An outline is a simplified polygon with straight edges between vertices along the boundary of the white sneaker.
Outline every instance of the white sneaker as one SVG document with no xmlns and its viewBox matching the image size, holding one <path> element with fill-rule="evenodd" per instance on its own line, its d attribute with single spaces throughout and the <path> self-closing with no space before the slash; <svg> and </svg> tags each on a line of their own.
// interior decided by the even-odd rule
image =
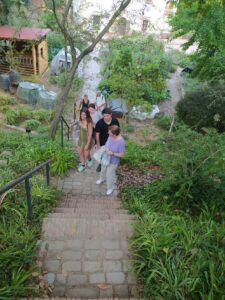
<svg viewBox="0 0 225 300">
<path fill-rule="evenodd" d="M 113 189 L 108 189 L 106 193 L 106 195 L 111 195 L 113 193 Z"/>
<path fill-rule="evenodd" d="M 104 182 L 105 181 L 103 181 L 100 179 L 99 178 L 96 182 L 97 185 L 99 185 Z"/>
</svg>

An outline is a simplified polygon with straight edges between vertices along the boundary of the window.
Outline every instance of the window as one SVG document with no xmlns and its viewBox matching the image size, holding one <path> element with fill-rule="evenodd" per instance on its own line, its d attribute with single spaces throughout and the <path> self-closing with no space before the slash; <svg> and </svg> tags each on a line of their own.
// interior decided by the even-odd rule
<svg viewBox="0 0 225 300">
<path fill-rule="evenodd" d="M 43 48 L 41 48 L 40 51 L 41 57 L 44 58 Z"/>
<path fill-rule="evenodd" d="M 92 20 L 92 22 L 94 30 L 99 30 L 100 28 L 100 15 L 93 15 Z"/>
<path fill-rule="evenodd" d="M 142 27 L 142 31 L 145 32 L 147 31 L 148 25 L 148 20 L 143 20 Z"/>
</svg>

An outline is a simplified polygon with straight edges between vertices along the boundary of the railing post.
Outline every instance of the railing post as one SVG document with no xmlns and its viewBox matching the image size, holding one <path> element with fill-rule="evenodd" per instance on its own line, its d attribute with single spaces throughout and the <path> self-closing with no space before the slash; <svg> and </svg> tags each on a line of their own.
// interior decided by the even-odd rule
<svg viewBox="0 0 225 300">
<path fill-rule="evenodd" d="M 69 140 L 70 130 L 68 126 L 67 127 L 67 138 L 69 142 Z"/>
<path fill-rule="evenodd" d="M 28 176 L 25 180 L 25 187 L 27 200 L 28 212 L 28 220 L 31 225 L 32 223 L 32 207 L 31 200 L 30 187 L 29 178 Z"/>
<path fill-rule="evenodd" d="M 74 103 L 74 122 L 76 119 L 76 103 Z"/>
<path fill-rule="evenodd" d="M 47 184 L 49 187 L 50 181 L 50 170 L 49 163 L 47 163 L 46 166 L 46 178 Z"/>
<path fill-rule="evenodd" d="M 61 116 L 61 147 L 63 148 L 64 147 L 63 134 L 63 120 Z"/>
</svg>

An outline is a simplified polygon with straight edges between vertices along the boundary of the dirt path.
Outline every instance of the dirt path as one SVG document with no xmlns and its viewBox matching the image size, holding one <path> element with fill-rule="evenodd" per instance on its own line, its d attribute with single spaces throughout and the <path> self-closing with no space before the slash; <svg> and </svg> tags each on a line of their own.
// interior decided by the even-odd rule
<svg viewBox="0 0 225 300">
<path fill-rule="evenodd" d="M 182 81 L 181 72 L 182 69 L 178 67 L 175 73 L 172 74 L 171 78 L 167 80 L 167 88 L 170 92 L 171 99 L 163 102 L 159 105 L 160 112 L 165 114 L 166 115 L 173 115 L 175 111 L 175 107 L 177 103 L 181 98 L 182 95 L 181 90 Z"/>
</svg>

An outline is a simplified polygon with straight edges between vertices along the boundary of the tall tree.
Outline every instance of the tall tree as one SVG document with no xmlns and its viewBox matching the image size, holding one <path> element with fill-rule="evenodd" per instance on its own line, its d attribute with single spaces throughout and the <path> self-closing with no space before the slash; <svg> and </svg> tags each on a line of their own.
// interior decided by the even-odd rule
<svg viewBox="0 0 225 300">
<path fill-rule="evenodd" d="M 25 7 L 25 0 L 0 0 L 0 24 L 3 25 L 9 24 L 10 25 L 23 25 L 23 23 L 26 24 L 30 21 L 26 20 L 25 13 L 26 8 Z"/>
<path fill-rule="evenodd" d="M 68 94 L 71 88 L 72 83 L 75 76 L 75 73 L 80 63 L 85 56 L 92 52 L 95 47 L 110 28 L 114 22 L 121 13 L 129 4 L 132 0 L 122 0 L 118 1 L 117 7 L 106 25 L 95 37 L 91 37 L 92 39 L 89 45 L 81 52 L 79 56 L 76 56 L 76 45 L 77 41 L 75 38 L 75 34 L 79 34 L 79 32 L 74 32 L 74 27 L 71 27 L 71 22 L 70 11 L 73 1 L 74 0 L 69 0 L 65 1 L 65 8 L 63 12 L 57 10 L 56 0 L 47 0 L 50 1 L 52 6 L 52 10 L 58 26 L 66 41 L 70 47 L 71 51 L 72 61 L 72 65 L 67 74 L 66 85 L 59 94 L 57 98 L 57 103 L 56 112 L 50 128 L 50 137 L 54 138 L 56 133 L 57 127 L 64 109 Z M 78 18 L 76 24 L 79 29 L 79 21 Z M 95 33 L 91 31 L 92 35 Z"/>
<path fill-rule="evenodd" d="M 197 44 L 197 51 L 193 57 L 196 63 L 196 67 L 194 71 L 194 75 L 198 76 L 202 79 L 211 80 L 225 79 L 225 64 L 223 63 L 225 59 L 225 0 L 213 0 L 215 1 L 207 0 L 204 1 L 200 0 L 179 0 L 175 1 L 177 8 L 176 14 L 171 20 L 171 24 L 176 36 L 181 36 L 187 34 L 189 37 L 189 41 L 183 46 L 187 49 L 190 45 Z"/>
</svg>

